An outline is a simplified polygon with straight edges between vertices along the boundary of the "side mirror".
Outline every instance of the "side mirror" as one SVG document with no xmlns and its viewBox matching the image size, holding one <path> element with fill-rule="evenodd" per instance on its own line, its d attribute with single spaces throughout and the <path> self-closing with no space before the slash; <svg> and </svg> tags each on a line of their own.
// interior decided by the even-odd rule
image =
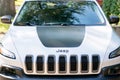
<svg viewBox="0 0 120 80">
<path fill-rule="evenodd" d="M 119 17 L 117 16 L 110 16 L 109 20 L 110 24 L 118 24 L 119 22 Z"/>
<path fill-rule="evenodd" d="M 11 24 L 12 23 L 11 18 L 12 20 L 12 16 L 8 15 L 3 16 L 1 17 L 1 21 L 2 23 Z"/>
</svg>

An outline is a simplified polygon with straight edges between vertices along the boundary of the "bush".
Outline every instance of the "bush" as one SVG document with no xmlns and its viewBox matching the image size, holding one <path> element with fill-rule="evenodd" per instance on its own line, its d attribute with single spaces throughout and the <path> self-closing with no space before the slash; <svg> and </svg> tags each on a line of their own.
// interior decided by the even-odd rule
<svg viewBox="0 0 120 80">
<path fill-rule="evenodd" d="M 108 19 L 110 17 L 108 16 L 115 15 L 117 16 L 120 15 L 120 0 L 103 0 L 103 9 Z"/>
</svg>

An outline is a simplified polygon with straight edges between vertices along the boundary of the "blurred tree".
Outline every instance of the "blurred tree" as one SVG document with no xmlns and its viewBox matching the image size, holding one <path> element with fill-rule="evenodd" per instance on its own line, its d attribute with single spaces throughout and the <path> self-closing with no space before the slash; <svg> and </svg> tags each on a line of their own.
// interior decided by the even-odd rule
<svg viewBox="0 0 120 80">
<path fill-rule="evenodd" d="M 120 15 L 120 0 L 103 0 L 103 9 L 107 17 L 108 19 L 110 15 Z"/>
<path fill-rule="evenodd" d="M 13 0 L 0 0 L 0 16 L 7 15 L 9 15 L 14 16 L 15 14 L 15 1 Z"/>
</svg>

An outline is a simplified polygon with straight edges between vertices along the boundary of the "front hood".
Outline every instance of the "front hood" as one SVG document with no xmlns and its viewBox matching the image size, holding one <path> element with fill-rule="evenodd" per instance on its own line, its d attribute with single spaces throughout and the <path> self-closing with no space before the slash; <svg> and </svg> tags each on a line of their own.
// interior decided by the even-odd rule
<svg viewBox="0 0 120 80">
<path fill-rule="evenodd" d="M 36 27 L 15 27 L 11 28 L 10 32 L 16 47 L 18 51 L 19 52 L 24 51 L 24 52 L 25 53 L 29 53 L 25 51 L 29 50 L 30 52 L 35 53 L 32 51 L 40 51 L 44 49 L 50 49 L 67 48 L 71 48 L 78 49 L 82 52 L 87 52 L 85 53 L 92 52 L 98 52 L 96 53 L 103 51 L 102 53 L 105 52 L 111 40 L 112 31 L 111 28 L 107 27 L 97 27 L 99 26 L 91 27 L 87 27 L 83 26 L 85 27 L 69 27 L 61 28 L 63 27 L 58 28 L 54 27 Z"/>
</svg>

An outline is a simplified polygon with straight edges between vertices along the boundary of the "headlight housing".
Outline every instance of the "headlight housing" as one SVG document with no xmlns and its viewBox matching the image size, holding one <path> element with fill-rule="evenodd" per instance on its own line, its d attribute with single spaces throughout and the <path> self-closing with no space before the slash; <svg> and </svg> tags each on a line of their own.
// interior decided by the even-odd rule
<svg viewBox="0 0 120 80">
<path fill-rule="evenodd" d="M 12 59 L 16 59 L 15 54 L 12 52 L 6 49 L 1 45 L 0 46 L 0 54 L 4 56 Z"/>
<path fill-rule="evenodd" d="M 120 47 L 118 47 L 118 48 L 111 52 L 109 56 L 110 59 L 113 58 L 120 56 Z"/>
</svg>

